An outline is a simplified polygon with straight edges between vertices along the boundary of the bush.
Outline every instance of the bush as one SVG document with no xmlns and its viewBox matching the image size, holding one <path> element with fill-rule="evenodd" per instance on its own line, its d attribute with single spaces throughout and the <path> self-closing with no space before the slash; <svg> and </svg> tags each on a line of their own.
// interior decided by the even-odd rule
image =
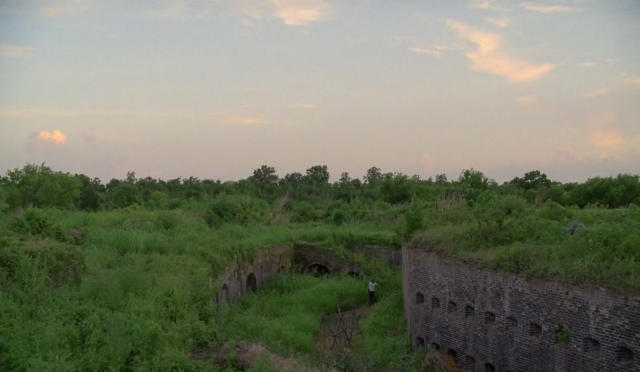
<svg viewBox="0 0 640 372">
<path fill-rule="evenodd" d="M 42 240 L 30 241 L 20 246 L 16 245 L 0 248 L 0 267 L 9 281 L 17 282 L 21 284 L 25 284 L 25 279 L 34 274 L 28 271 L 34 268 L 46 274 L 51 286 L 56 287 L 66 282 L 79 283 L 82 275 L 86 269 L 83 252 L 77 247 L 47 239 Z"/>
</svg>

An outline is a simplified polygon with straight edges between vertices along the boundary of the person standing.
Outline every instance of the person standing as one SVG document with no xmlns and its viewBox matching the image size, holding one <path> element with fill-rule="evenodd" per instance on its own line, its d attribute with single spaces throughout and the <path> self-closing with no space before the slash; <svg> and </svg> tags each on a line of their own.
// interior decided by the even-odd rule
<svg viewBox="0 0 640 372">
<path fill-rule="evenodd" d="M 369 304 L 370 306 L 373 305 L 375 297 L 375 290 L 378 283 L 377 283 L 372 279 L 370 281 L 368 285 L 369 293 Z"/>
</svg>

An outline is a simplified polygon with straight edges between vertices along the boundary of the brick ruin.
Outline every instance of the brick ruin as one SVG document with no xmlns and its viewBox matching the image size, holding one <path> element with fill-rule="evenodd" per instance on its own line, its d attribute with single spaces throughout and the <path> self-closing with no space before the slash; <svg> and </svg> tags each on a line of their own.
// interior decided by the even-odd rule
<svg viewBox="0 0 640 372">
<path fill-rule="evenodd" d="M 235 301 L 241 297 L 244 293 L 255 292 L 264 286 L 270 279 L 281 271 L 291 267 L 291 251 L 289 245 L 279 245 L 260 249 L 257 253 L 255 259 L 252 263 L 246 262 L 239 265 L 233 265 L 227 268 L 218 279 L 217 291 L 212 300 L 212 304 L 219 304 L 223 302 L 230 302 Z M 212 279 L 210 286 L 214 284 Z"/>
<path fill-rule="evenodd" d="M 478 269 L 455 260 L 444 258 L 432 252 L 412 247 L 402 247 L 403 295 L 410 336 L 414 350 L 430 347 L 454 359 L 460 371 L 501 372 L 527 372 L 574 371 L 587 372 L 640 371 L 640 362 L 635 354 L 640 348 L 640 295 L 621 293 L 595 286 L 581 286 L 549 281 L 526 279 L 520 275 Z"/>
<path fill-rule="evenodd" d="M 285 245 L 280 245 L 259 249 L 253 262 L 245 262 L 229 266 L 217 279 L 210 278 L 210 286 L 216 288 L 212 300 L 212 304 L 219 304 L 223 302 L 232 302 L 238 300 L 244 293 L 255 292 L 260 289 L 274 276 L 283 270 L 293 268 L 300 272 L 314 272 L 320 274 L 350 275 L 360 277 L 364 276 L 364 270 L 362 266 L 354 263 L 345 258 L 338 255 L 332 249 L 324 248 L 309 244 L 296 244 L 292 247 Z M 371 246 L 353 247 L 351 251 L 364 254 L 387 263 L 389 265 L 399 269 L 401 264 L 400 256 L 401 252 L 393 247 L 369 245 Z"/>
</svg>

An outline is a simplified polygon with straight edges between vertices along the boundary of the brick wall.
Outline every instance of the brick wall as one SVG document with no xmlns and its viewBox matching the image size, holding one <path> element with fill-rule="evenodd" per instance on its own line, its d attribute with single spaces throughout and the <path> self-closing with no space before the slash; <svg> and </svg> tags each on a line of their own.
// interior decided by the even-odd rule
<svg viewBox="0 0 640 372">
<path fill-rule="evenodd" d="M 478 269 L 422 249 L 403 247 L 403 294 L 410 336 L 415 350 L 432 344 L 443 354 L 453 355 L 460 371 L 534 372 L 569 371 L 589 372 L 640 371 L 640 296 L 632 293 L 615 292 L 595 286 L 580 286 L 541 280 L 527 280 L 519 275 Z"/>
<path fill-rule="evenodd" d="M 222 302 L 229 302 L 237 300 L 242 295 L 250 291 L 257 291 L 264 285 L 283 268 L 290 268 L 291 264 L 291 250 L 289 246 L 285 245 L 264 248 L 259 250 L 254 261 L 250 263 L 246 262 L 239 265 L 231 265 L 218 278 L 217 283 L 212 301 L 213 304 L 218 304 Z"/>
<path fill-rule="evenodd" d="M 294 247 L 294 263 L 297 269 L 301 271 L 306 271 L 311 267 L 317 265 L 321 265 L 325 267 L 332 273 L 342 275 L 352 274 L 362 276 L 363 274 L 363 270 L 362 266 L 351 262 L 337 255 L 330 249 L 308 244 L 296 244 Z"/>
</svg>

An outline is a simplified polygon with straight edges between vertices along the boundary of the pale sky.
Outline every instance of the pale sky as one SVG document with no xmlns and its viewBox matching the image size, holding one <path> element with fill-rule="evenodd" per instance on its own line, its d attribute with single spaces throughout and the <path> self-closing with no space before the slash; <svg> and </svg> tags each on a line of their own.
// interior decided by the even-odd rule
<svg viewBox="0 0 640 372">
<path fill-rule="evenodd" d="M 640 172 L 640 0 L 491 1 L 411 0 L 164 0 L 0 0 L 0 171 L 46 161 L 53 169 L 99 177 L 106 183 L 110 178 L 123 178 L 130 169 L 140 177 L 189 177 L 234 180 L 247 177 L 263 164 L 275 167 L 279 175 L 327 164 L 334 180 L 344 171 L 360 178 L 370 166 L 427 178 L 442 172 L 455 179 L 463 168 L 474 168 L 501 182 L 537 168 L 558 181 L 582 181 L 591 177 Z"/>
</svg>

